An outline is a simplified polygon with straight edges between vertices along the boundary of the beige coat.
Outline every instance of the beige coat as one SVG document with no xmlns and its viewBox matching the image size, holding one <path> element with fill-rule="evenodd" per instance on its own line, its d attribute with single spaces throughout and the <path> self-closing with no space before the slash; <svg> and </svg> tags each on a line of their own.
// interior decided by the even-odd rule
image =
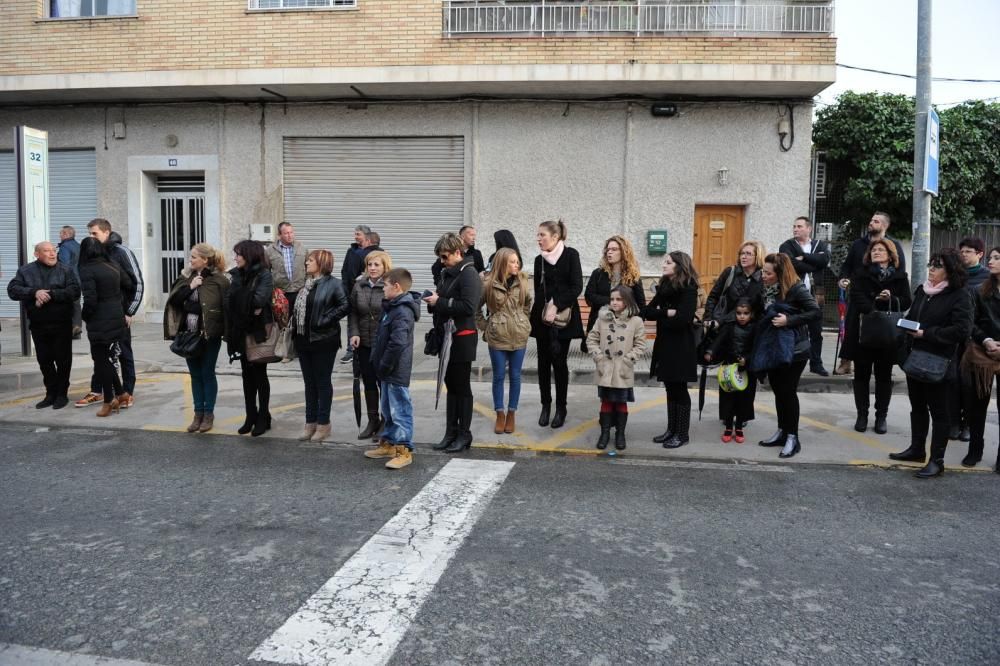
<svg viewBox="0 0 1000 666">
<path fill-rule="evenodd" d="M 630 388 L 634 386 L 634 365 L 643 354 L 646 348 L 645 329 L 643 320 L 637 316 L 629 318 L 615 316 L 609 308 L 605 306 L 599 311 L 597 321 L 587 338 L 588 347 L 596 365 L 596 386 L 615 388 Z"/>
<path fill-rule="evenodd" d="M 266 253 L 271 266 L 271 271 L 275 288 L 279 288 L 286 292 L 298 292 L 304 285 L 306 277 L 305 270 L 305 259 L 309 251 L 300 241 L 293 241 L 294 255 L 292 270 L 293 274 L 289 281 L 284 261 L 284 257 L 280 248 L 280 240 L 267 246 Z"/>
<path fill-rule="evenodd" d="M 531 328 L 529 317 L 532 305 L 532 297 L 525 280 L 525 288 L 521 289 L 521 282 L 515 281 L 509 289 L 505 284 L 492 280 L 487 276 L 484 281 L 480 306 L 476 314 L 477 327 L 483 332 L 483 339 L 490 348 L 505 351 L 512 351 L 526 348 Z M 484 317 L 484 306 L 487 313 Z M 496 309 L 490 307 L 491 302 Z"/>
</svg>

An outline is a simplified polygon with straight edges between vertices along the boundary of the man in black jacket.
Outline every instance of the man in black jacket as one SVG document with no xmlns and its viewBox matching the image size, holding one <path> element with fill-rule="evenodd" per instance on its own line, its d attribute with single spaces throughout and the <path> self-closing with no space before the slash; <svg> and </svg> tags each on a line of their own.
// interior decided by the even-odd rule
<svg viewBox="0 0 1000 666">
<path fill-rule="evenodd" d="M 838 275 L 840 288 L 846 291 L 850 288 L 851 278 L 863 265 L 863 260 L 871 242 L 885 238 L 895 245 L 899 262 L 898 271 L 906 271 L 905 253 L 899 241 L 888 236 L 887 232 L 891 222 L 891 218 L 887 213 L 875 210 L 869 222 L 866 235 L 854 241 L 841 267 Z M 833 374 L 838 375 L 852 374 L 853 349 L 846 340 L 840 351 L 840 362 Z M 848 303 L 846 321 L 852 321 L 858 317 L 858 312 Z"/>
<path fill-rule="evenodd" d="M 94 218 L 87 225 L 89 235 L 104 244 L 109 257 L 119 269 L 127 273 L 134 283 L 134 288 L 129 292 L 123 294 L 123 306 L 126 316 L 126 324 L 130 327 L 132 319 L 141 307 L 144 293 L 144 283 L 141 270 L 135 256 L 130 249 L 125 246 L 120 235 L 113 231 L 109 221 L 102 218 Z M 120 351 L 119 360 L 121 364 L 124 395 L 120 402 L 120 409 L 130 408 L 134 403 L 133 395 L 136 382 L 136 377 L 130 330 L 127 326 L 125 337 L 119 341 Z M 103 402 L 103 393 L 96 374 L 92 376 L 90 392 L 75 403 L 75 407 L 82 407 Z"/>
<path fill-rule="evenodd" d="M 800 216 L 793 222 L 793 238 L 786 241 L 779 247 L 779 252 L 789 256 L 795 269 L 806 288 L 813 294 L 820 275 L 830 262 L 830 248 L 826 242 L 812 238 L 812 224 L 808 217 Z M 810 320 L 808 327 L 810 338 L 810 372 L 824 377 L 829 375 L 822 362 L 822 317 Z"/>
<path fill-rule="evenodd" d="M 10 298 L 23 303 L 27 311 L 31 336 L 35 347 L 37 360 L 42 373 L 46 392 L 44 399 L 35 405 L 36 410 L 51 406 L 59 410 L 68 404 L 68 390 L 72 362 L 73 304 L 80 299 L 80 284 L 73 270 L 58 262 L 56 248 L 48 241 L 37 243 L 34 251 L 35 261 L 20 267 L 6 289 Z"/>
</svg>

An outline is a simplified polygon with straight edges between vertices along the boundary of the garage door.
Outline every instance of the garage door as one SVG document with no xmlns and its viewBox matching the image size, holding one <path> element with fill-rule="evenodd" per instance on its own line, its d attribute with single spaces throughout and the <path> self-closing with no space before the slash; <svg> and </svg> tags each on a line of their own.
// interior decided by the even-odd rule
<svg viewBox="0 0 1000 666">
<path fill-rule="evenodd" d="M 78 241 L 87 235 L 86 224 L 96 216 L 96 158 L 94 149 L 81 150 L 50 150 L 49 171 L 50 203 L 50 240 L 57 244 L 61 226 L 68 225 L 76 228 Z M 15 158 L 12 152 L 0 152 L 0 281 L 3 287 L 0 292 L 0 316 L 13 317 L 20 315 L 18 305 L 7 298 L 6 285 L 16 272 L 18 264 L 17 241 L 16 180 Z"/>
<path fill-rule="evenodd" d="M 434 261 L 433 246 L 442 233 L 457 232 L 464 222 L 464 137 L 402 137 L 398 138 L 285 138 L 284 143 L 284 219 L 295 225 L 297 238 L 309 247 L 330 249 L 336 255 L 335 275 L 339 275 L 344 252 L 353 239 L 353 229 L 360 224 L 367 225 L 380 234 L 382 247 L 392 255 L 394 266 L 407 268 L 414 276 L 415 288 L 423 289 L 432 287 L 430 267 Z"/>
</svg>

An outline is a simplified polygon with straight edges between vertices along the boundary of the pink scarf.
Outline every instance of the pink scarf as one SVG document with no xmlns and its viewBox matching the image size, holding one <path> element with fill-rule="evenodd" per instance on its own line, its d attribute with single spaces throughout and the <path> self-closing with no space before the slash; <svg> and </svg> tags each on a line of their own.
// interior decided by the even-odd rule
<svg viewBox="0 0 1000 666">
<path fill-rule="evenodd" d="M 544 260 L 549 264 L 554 266 L 559 260 L 564 252 L 565 246 L 562 240 L 560 239 L 552 250 L 548 251 L 541 250 L 540 253 Z"/>
<path fill-rule="evenodd" d="M 944 291 L 949 285 L 948 281 L 946 280 L 939 282 L 936 286 L 932 285 L 928 278 L 922 285 L 924 293 L 929 296 L 937 295 Z"/>
</svg>

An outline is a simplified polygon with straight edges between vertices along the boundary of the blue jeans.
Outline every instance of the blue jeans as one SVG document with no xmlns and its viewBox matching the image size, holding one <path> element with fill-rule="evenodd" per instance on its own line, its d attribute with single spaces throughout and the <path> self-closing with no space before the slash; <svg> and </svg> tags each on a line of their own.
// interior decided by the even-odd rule
<svg viewBox="0 0 1000 666">
<path fill-rule="evenodd" d="M 382 438 L 392 445 L 404 445 L 412 451 L 413 429 L 413 409 L 408 387 L 381 381 L 380 409 L 385 420 Z"/>
<path fill-rule="evenodd" d="M 319 350 L 305 350 L 297 348 L 298 357 L 305 387 L 305 422 L 311 424 L 326 425 L 330 424 L 330 416 L 333 392 L 332 381 L 332 374 L 337 348 L 330 345 L 327 349 Z"/>
<path fill-rule="evenodd" d="M 507 411 L 517 411 L 521 389 L 521 372 L 526 350 L 525 348 L 511 351 L 506 351 L 490 348 L 489 353 L 492 366 L 492 387 L 494 411 L 504 411 L 504 384 L 508 363 L 510 370 L 510 389 Z"/>
<path fill-rule="evenodd" d="M 222 342 L 222 338 L 208 338 L 206 342 L 203 354 L 199 357 L 186 360 L 191 379 L 191 386 L 195 412 L 204 413 L 214 413 L 218 391 L 218 384 L 215 369 Z"/>
</svg>

